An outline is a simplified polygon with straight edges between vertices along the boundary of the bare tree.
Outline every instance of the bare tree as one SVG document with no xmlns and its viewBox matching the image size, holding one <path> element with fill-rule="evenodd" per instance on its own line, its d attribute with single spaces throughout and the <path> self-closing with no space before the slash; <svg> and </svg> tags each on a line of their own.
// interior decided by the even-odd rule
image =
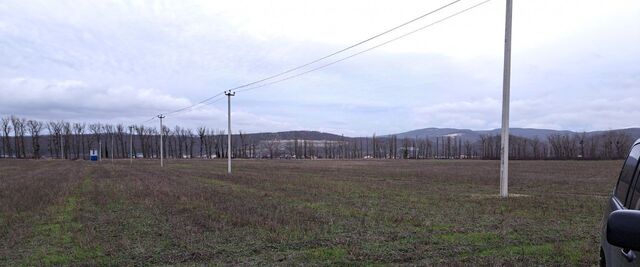
<svg viewBox="0 0 640 267">
<path fill-rule="evenodd" d="M 530 144 L 532 151 L 532 155 L 533 159 L 539 159 L 541 158 L 540 151 L 540 140 L 537 136 L 528 143 Z"/>
<path fill-rule="evenodd" d="M 63 122 L 62 124 L 63 130 L 64 146 L 64 152 L 67 159 L 71 159 L 71 157 L 73 154 L 73 145 L 74 147 L 73 140 L 73 132 L 72 128 L 71 123 L 67 122 Z"/>
<path fill-rule="evenodd" d="M 269 153 L 268 157 L 271 159 L 273 159 L 275 157 L 277 157 L 276 152 L 278 148 L 278 143 L 279 143 L 277 139 L 273 138 L 274 139 L 265 140 L 263 143 L 264 147 L 268 152 Z"/>
<path fill-rule="evenodd" d="M 73 128 L 74 138 L 74 142 L 75 158 L 78 159 L 83 158 L 83 160 L 85 156 L 85 152 L 84 148 L 85 144 L 84 133 L 86 126 L 86 124 L 82 123 L 74 123 L 72 127 Z"/>
<path fill-rule="evenodd" d="M 174 133 L 177 140 L 177 141 L 175 144 L 176 152 L 174 157 L 181 158 L 183 157 L 182 149 L 184 141 L 183 138 L 181 131 L 183 130 L 179 126 L 175 126 Z"/>
<path fill-rule="evenodd" d="M 62 158 L 62 152 L 60 148 L 61 144 L 62 133 L 63 127 L 62 122 L 52 122 L 54 121 L 47 123 L 47 128 L 49 132 L 49 150 L 52 157 L 53 157 L 53 153 L 55 152 L 55 156 L 59 158 Z"/>
<path fill-rule="evenodd" d="M 193 132 L 192 129 L 187 129 L 185 130 L 188 142 L 188 148 L 189 158 L 193 158 L 194 157 L 193 152 L 193 148 L 195 144 L 195 137 Z"/>
<path fill-rule="evenodd" d="M 564 158 L 562 146 L 562 136 L 559 134 L 552 134 L 547 137 L 547 138 L 551 151 L 550 151 L 553 158 L 559 159 Z"/>
<path fill-rule="evenodd" d="M 146 133 L 146 129 L 144 125 L 140 125 L 135 127 L 135 130 L 138 136 L 141 146 L 141 152 L 143 156 L 143 158 L 147 158 L 148 157 L 147 146 L 146 141 L 147 143 L 147 139 L 145 135 Z"/>
<path fill-rule="evenodd" d="M 616 154 L 615 158 L 617 159 L 621 159 L 625 158 L 628 154 L 631 143 L 632 142 L 629 136 L 624 132 L 618 131 L 615 135 L 615 144 Z"/>
<path fill-rule="evenodd" d="M 205 139 L 206 147 L 206 153 L 208 158 L 215 158 L 213 157 L 218 155 L 217 154 L 216 150 L 218 146 L 217 142 L 218 138 L 214 129 L 209 129 L 207 132 Z"/>
<path fill-rule="evenodd" d="M 126 150 L 125 133 L 125 126 L 122 124 L 117 124 L 116 127 L 116 135 L 117 145 L 119 152 L 117 155 L 121 158 L 126 158 L 126 154 L 127 148 Z"/>
<path fill-rule="evenodd" d="M 15 116 L 11 116 L 11 122 L 13 126 L 14 132 L 15 154 L 16 158 L 26 158 L 26 152 L 24 138 L 26 124 L 26 120 Z"/>
<path fill-rule="evenodd" d="M 154 127 L 148 127 L 145 129 L 146 133 L 145 133 L 148 139 L 147 146 L 148 146 L 147 150 L 149 154 L 149 157 L 154 158 L 159 158 L 159 142 L 158 138 L 159 134 L 158 130 Z M 163 132 L 164 135 L 168 135 L 168 127 L 164 126 L 163 127 L 165 131 L 166 132 Z M 164 143 L 167 140 L 163 140 Z"/>
<path fill-rule="evenodd" d="M 114 151 L 111 151 L 115 149 L 112 145 L 114 142 L 114 130 L 115 132 L 114 126 L 109 124 L 105 124 L 104 126 L 104 130 L 106 134 L 105 139 L 104 145 L 105 157 L 109 158 L 115 155 Z"/>
<path fill-rule="evenodd" d="M 2 148 L 3 152 L 4 153 L 0 154 L 3 157 L 10 157 L 11 153 L 11 147 L 10 142 L 9 135 L 12 129 L 10 125 L 10 119 L 8 118 L 3 117 L 2 119 L 1 117 L 2 137 Z"/>
<path fill-rule="evenodd" d="M 586 145 L 587 149 L 587 154 L 589 159 L 595 159 L 600 158 L 600 155 L 598 155 L 598 151 L 600 146 L 600 136 L 598 135 L 592 135 L 586 140 L 588 140 Z"/>
<path fill-rule="evenodd" d="M 40 133 L 43 127 L 43 123 L 39 121 L 31 120 L 28 121 L 29 133 L 32 138 L 32 158 L 37 159 L 41 158 L 40 151 Z"/>
<path fill-rule="evenodd" d="M 198 126 L 197 131 L 199 138 L 200 144 L 199 150 L 200 154 L 199 154 L 202 159 L 203 156 L 203 151 L 206 151 L 207 144 L 206 141 L 206 135 L 207 131 L 206 127 L 199 127 Z"/>
<path fill-rule="evenodd" d="M 101 145 L 103 125 L 99 123 L 95 123 L 97 124 L 91 124 L 90 123 L 89 128 L 92 133 L 92 135 L 91 142 L 89 147 L 91 148 L 95 148 L 99 150 L 101 150 Z M 94 142 L 99 147 L 95 147 L 93 144 Z M 102 158 L 102 152 L 99 153 L 101 153 L 100 158 Z"/>
</svg>

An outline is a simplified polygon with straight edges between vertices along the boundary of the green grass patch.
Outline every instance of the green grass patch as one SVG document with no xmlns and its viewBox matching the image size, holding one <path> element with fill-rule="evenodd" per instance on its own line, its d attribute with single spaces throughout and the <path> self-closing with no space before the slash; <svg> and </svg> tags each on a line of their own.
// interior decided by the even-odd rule
<svg viewBox="0 0 640 267">
<path fill-rule="evenodd" d="M 347 252 L 344 248 L 338 247 L 332 247 L 328 248 L 316 248 L 305 251 L 304 255 L 308 259 L 314 261 L 319 261 L 325 263 L 338 263 L 344 261 L 347 254 Z"/>
<path fill-rule="evenodd" d="M 8 227 L 8 223 L 7 221 L 1 213 L 0 215 L 0 236 L 4 236 L 6 233 Z"/>
<path fill-rule="evenodd" d="M 436 240 L 444 241 L 445 243 L 454 244 L 481 245 L 494 243 L 499 240 L 499 236 L 497 234 L 488 232 L 472 232 L 470 233 L 452 233 L 437 235 L 435 237 Z"/>
<path fill-rule="evenodd" d="M 209 178 L 196 177 L 196 180 L 203 182 L 210 185 L 215 186 L 221 189 L 225 189 L 237 192 L 255 194 L 259 195 L 270 194 L 275 194 L 275 192 L 270 192 L 262 191 L 258 189 L 249 187 L 231 182 Z"/>
<path fill-rule="evenodd" d="M 446 231 L 452 228 L 454 226 L 450 224 L 432 224 L 425 227 L 422 227 L 426 230 L 424 231 L 433 232 L 439 232 Z"/>
<path fill-rule="evenodd" d="M 87 191 L 92 185 L 92 181 L 90 177 L 86 177 L 77 187 L 74 193 L 65 199 L 62 205 L 52 206 L 49 210 L 46 217 L 42 218 L 35 226 L 33 231 L 34 236 L 31 242 L 33 246 L 33 254 L 26 259 L 25 265 L 48 265 L 103 264 L 106 259 L 100 246 L 95 245 L 91 246 L 82 243 L 80 239 L 84 236 L 83 225 L 78 222 L 76 215 L 80 204 L 86 201 L 80 197 L 81 193 Z"/>
<path fill-rule="evenodd" d="M 0 217 L 0 266 L 82 266 L 106 265 L 127 266 L 184 264 L 188 266 L 206 264 L 217 266 L 330 265 L 489 266 L 584 266 L 597 264 L 599 229 L 603 200 L 582 195 L 606 195 L 614 182 L 622 162 L 554 161 L 514 161 L 513 192 L 530 195 L 530 197 L 495 198 L 498 161 L 383 161 L 297 161 L 237 160 L 234 176 L 225 176 L 226 160 L 172 161 L 164 168 L 159 168 L 156 160 L 138 160 L 130 166 L 127 160 L 110 163 L 93 163 L 78 161 L 0 161 L 0 165 L 15 166 L 0 172 L 0 201 L 6 207 Z"/>
<path fill-rule="evenodd" d="M 82 236 L 83 226 L 74 219 L 74 212 L 78 207 L 78 196 L 70 196 L 65 201 L 64 205 L 51 208 L 51 217 L 41 222 L 35 226 L 34 231 L 35 236 L 32 242 L 35 248 L 33 253 L 27 260 L 26 265 L 59 265 L 97 263 L 102 262 L 104 255 L 100 247 L 97 246 L 91 247 L 84 246 L 77 241 L 76 236 Z"/>
<path fill-rule="evenodd" d="M 479 253 L 479 256 L 500 256 L 504 257 L 521 256 L 548 256 L 554 252 L 554 243 L 546 243 L 544 244 L 515 245 L 514 245 L 491 249 L 484 250 Z"/>
<path fill-rule="evenodd" d="M 538 244 L 531 244 L 511 245 L 502 247 L 483 250 L 477 256 L 488 257 L 510 258 L 525 257 L 533 257 L 541 261 L 552 261 L 558 263 L 576 265 L 586 264 L 582 260 L 588 255 L 585 255 L 585 245 L 588 241 L 577 241 L 560 242 L 553 242 Z"/>
</svg>

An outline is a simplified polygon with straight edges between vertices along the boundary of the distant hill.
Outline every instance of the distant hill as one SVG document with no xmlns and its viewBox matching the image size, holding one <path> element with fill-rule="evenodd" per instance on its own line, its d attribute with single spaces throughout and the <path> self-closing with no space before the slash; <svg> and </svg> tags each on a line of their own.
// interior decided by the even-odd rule
<svg viewBox="0 0 640 267">
<path fill-rule="evenodd" d="M 612 130 L 610 131 L 619 132 L 624 132 L 630 136 L 635 140 L 640 138 L 640 128 L 628 128 L 624 129 L 618 129 Z M 593 131 L 588 134 L 601 134 L 606 132 L 608 131 Z"/>
<path fill-rule="evenodd" d="M 457 136 L 465 139 L 476 140 L 482 135 L 495 135 L 500 134 L 501 129 L 483 130 L 476 130 L 448 128 L 425 128 L 401 133 L 395 134 L 398 138 L 405 138 L 447 136 Z M 516 136 L 520 136 L 520 137 L 545 139 L 552 134 L 559 134 L 563 135 L 570 134 L 576 134 L 581 132 L 576 132 L 564 130 L 538 129 L 532 128 L 510 128 L 510 134 Z M 630 136 L 633 140 L 640 138 L 640 128 L 628 128 L 626 129 L 615 129 L 610 131 L 619 132 L 623 132 Z M 608 131 L 594 131 L 590 132 L 586 132 L 587 135 L 600 134 L 607 132 Z"/>
<path fill-rule="evenodd" d="M 486 130 L 478 130 L 447 128 L 424 128 L 394 135 L 399 139 L 410 139 L 417 138 L 422 141 L 412 143 L 400 141 L 394 145 L 387 138 L 392 135 L 378 136 L 375 145 L 371 136 L 350 137 L 317 131 L 294 131 L 234 134 L 232 142 L 239 157 L 291 157 L 308 152 L 315 156 L 332 158 L 349 157 L 360 157 L 368 153 L 380 158 L 391 157 L 388 151 L 395 151 L 394 159 L 399 155 L 410 156 L 407 152 L 396 154 L 405 151 L 422 151 L 422 158 L 438 158 L 456 156 L 461 157 L 462 152 L 487 159 L 497 159 L 496 149 L 487 149 L 480 137 L 489 135 L 493 138 L 483 140 L 494 140 L 486 143 L 487 147 L 499 144 L 500 129 Z M 552 142 L 559 142 L 560 138 L 548 140 L 549 136 L 557 134 L 564 136 L 581 134 L 580 132 L 564 131 L 546 129 L 512 128 L 509 132 L 515 136 L 540 139 L 540 146 L 544 149 L 537 152 L 521 138 L 514 140 L 514 147 L 520 146 L 520 154 L 514 156 L 523 159 L 571 159 L 579 156 L 575 153 L 578 138 L 564 138 L 561 145 L 551 149 Z M 116 158 L 125 158 L 128 152 L 127 145 L 129 138 L 127 134 L 110 137 L 104 132 L 99 138 L 92 134 L 86 134 L 81 137 L 70 135 L 65 136 L 65 151 L 68 157 L 88 158 L 89 150 L 98 148 L 101 143 L 103 158 L 115 154 Z M 192 134 L 172 135 L 166 138 L 167 151 L 171 157 L 197 156 L 201 153 L 218 156 L 224 153 L 222 149 L 227 137 L 223 133 L 201 137 L 192 132 Z M 619 143 L 626 147 L 628 143 L 640 138 L 640 128 L 585 132 L 587 136 L 597 136 L 597 138 L 582 140 L 597 140 L 590 143 L 595 150 L 586 156 L 592 159 L 617 159 L 627 154 L 625 150 L 616 147 Z M 145 157 L 156 157 L 159 150 L 158 134 L 150 135 L 146 133 L 142 136 L 133 136 L 134 153 L 146 152 Z M 60 145 L 59 136 L 54 137 L 44 134 L 39 138 L 40 156 L 54 158 L 59 157 Z M 29 136 L 24 136 L 24 145 L 27 157 L 31 157 L 34 139 Z M 442 137 L 455 137 L 445 150 L 445 143 Z M 15 137 L 10 136 L 8 140 L 12 147 L 16 147 Z M 629 137 L 621 139 L 619 133 L 624 133 Z M 12 154 L 7 154 L 9 158 L 15 155 L 15 148 Z M 1 145 L 0 158 L 4 150 Z M 376 146 L 379 150 L 368 150 Z M 572 143 L 565 144 L 565 139 Z M 463 151 L 462 140 L 465 144 Z M 111 150 L 118 151 L 111 154 Z M 406 148 L 411 144 L 411 149 Z M 439 144 L 436 140 L 442 140 Z"/>
<path fill-rule="evenodd" d="M 340 135 L 334 134 L 315 131 L 286 131 L 282 132 L 255 133 L 246 134 L 242 134 L 248 138 L 256 140 L 274 140 L 272 139 L 287 140 L 299 139 L 302 140 L 320 140 L 337 141 L 343 139 L 349 139 L 348 137 L 344 137 Z M 238 136 L 235 133 L 234 136 Z"/>
<path fill-rule="evenodd" d="M 449 136 L 467 139 L 472 141 L 479 140 L 481 135 L 499 135 L 502 129 L 482 130 L 459 129 L 453 128 L 425 128 L 394 134 L 398 138 L 416 138 Z M 357 139 L 364 137 L 370 137 L 372 136 L 349 137 L 336 134 L 314 131 L 285 131 L 283 132 L 251 133 L 242 135 L 254 140 L 271 140 L 275 139 L 284 140 L 291 140 L 295 139 L 304 140 L 322 140 L 335 141 Z M 532 139 L 537 137 L 542 140 L 546 140 L 549 135 L 556 134 L 564 135 L 571 134 L 578 134 L 583 132 L 577 132 L 565 130 L 540 129 L 532 128 L 510 128 L 510 134 L 516 136 L 528 138 Z M 625 129 L 612 129 L 613 132 L 623 132 L 630 136 L 633 140 L 640 139 L 640 128 L 629 128 Z M 608 131 L 596 131 L 586 132 L 587 136 L 602 134 Z M 390 135 L 380 136 L 381 137 L 389 137 Z"/>
<path fill-rule="evenodd" d="M 417 137 L 422 138 L 426 137 L 447 136 L 461 136 L 467 138 L 474 139 L 478 138 L 480 134 L 472 130 L 466 129 L 444 128 L 425 128 L 423 129 L 419 129 L 397 134 L 394 134 L 399 138 L 413 138 Z"/>
<path fill-rule="evenodd" d="M 511 135 L 533 139 L 533 138 L 546 139 L 550 135 L 555 134 L 559 134 L 563 135 L 575 133 L 574 132 L 565 130 L 554 130 L 546 129 L 524 128 L 509 128 Z M 501 129 L 492 129 L 494 130 L 482 131 L 476 131 L 480 134 L 486 134 L 495 135 L 501 133 Z"/>
</svg>

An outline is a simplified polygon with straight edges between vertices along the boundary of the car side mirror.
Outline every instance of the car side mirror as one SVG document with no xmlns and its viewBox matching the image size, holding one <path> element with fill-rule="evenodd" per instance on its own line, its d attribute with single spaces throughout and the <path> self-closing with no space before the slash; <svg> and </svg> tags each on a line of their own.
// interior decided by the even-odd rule
<svg viewBox="0 0 640 267">
<path fill-rule="evenodd" d="M 608 218 L 606 231 L 608 243 L 624 249 L 631 249 L 636 251 L 640 251 L 640 211 L 636 210 L 618 210 L 611 213 Z"/>
</svg>

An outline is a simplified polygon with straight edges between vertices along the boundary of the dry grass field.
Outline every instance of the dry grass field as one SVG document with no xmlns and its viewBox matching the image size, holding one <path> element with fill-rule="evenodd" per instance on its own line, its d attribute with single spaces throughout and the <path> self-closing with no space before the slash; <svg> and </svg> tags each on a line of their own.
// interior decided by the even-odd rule
<svg viewBox="0 0 640 267">
<path fill-rule="evenodd" d="M 329 161 L 239 160 L 234 163 L 235 173 L 231 176 L 226 175 L 226 161 L 169 161 L 162 170 L 158 161 L 112 162 L 1 160 L 0 165 L 0 265 L 190 265 L 194 264 L 237 265 L 354 265 L 596 265 L 598 258 L 599 226 L 606 197 L 614 185 L 621 161 L 511 161 L 510 192 L 519 195 L 506 200 L 498 199 L 498 161 Z"/>
</svg>

